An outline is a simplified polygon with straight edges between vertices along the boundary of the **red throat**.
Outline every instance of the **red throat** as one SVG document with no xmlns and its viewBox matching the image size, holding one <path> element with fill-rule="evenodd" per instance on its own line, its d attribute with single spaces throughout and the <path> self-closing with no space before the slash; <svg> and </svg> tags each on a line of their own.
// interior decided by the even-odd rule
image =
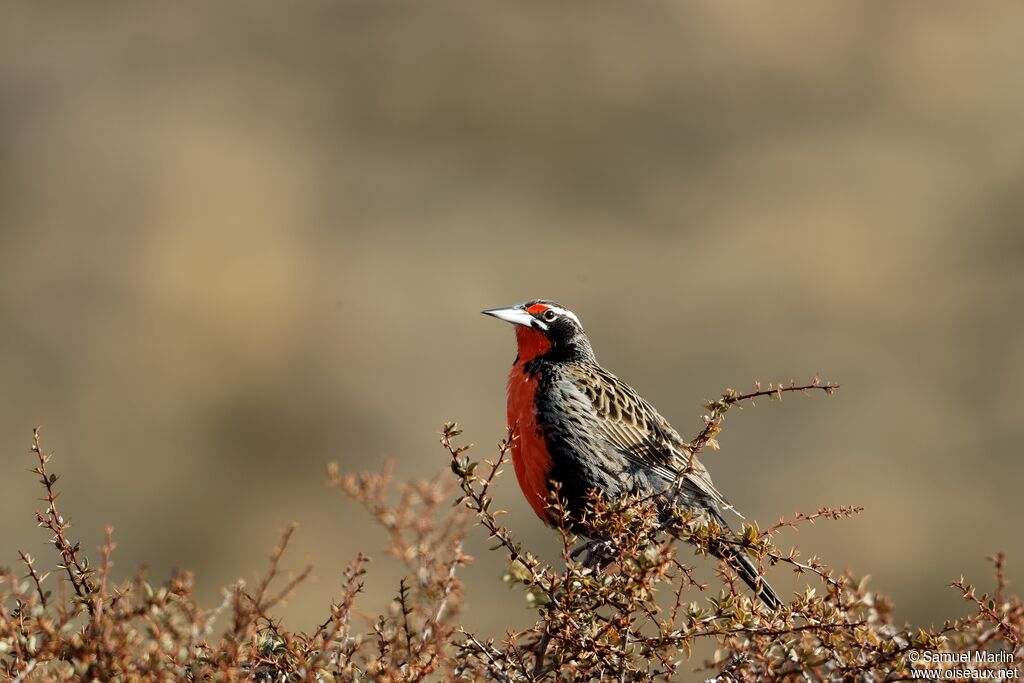
<svg viewBox="0 0 1024 683">
<path fill-rule="evenodd" d="M 540 331 L 532 327 L 516 326 L 516 332 L 518 348 L 518 362 L 523 363 L 527 362 L 547 352 L 551 348 L 552 344 L 550 340 Z"/>
</svg>

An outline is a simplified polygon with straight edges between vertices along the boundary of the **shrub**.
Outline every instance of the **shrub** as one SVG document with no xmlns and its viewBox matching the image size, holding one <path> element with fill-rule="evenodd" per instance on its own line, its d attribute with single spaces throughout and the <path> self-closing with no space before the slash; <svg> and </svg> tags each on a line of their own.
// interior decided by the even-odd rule
<svg viewBox="0 0 1024 683">
<path fill-rule="evenodd" d="M 68 521 L 57 507 L 57 480 L 35 430 L 32 449 L 46 508 L 35 517 L 51 537 L 56 563 L 47 569 L 27 553 L 20 553 L 20 570 L 0 569 L 0 670 L 12 680 L 367 681 L 483 680 L 506 681 L 638 681 L 671 679 L 698 669 L 711 681 L 791 681 L 906 680 L 925 669 L 938 673 L 958 667 L 962 677 L 1018 673 L 1024 633 L 1024 604 L 1006 591 L 1003 554 L 993 556 L 995 589 L 980 596 L 962 577 L 951 585 L 974 607 L 971 615 L 928 630 L 893 623 L 890 602 L 849 572 L 836 573 L 817 559 L 777 545 L 780 533 L 802 524 L 855 515 L 860 507 L 828 508 L 782 520 L 762 530 L 752 523 L 733 536 L 680 510 L 664 515 L 651 499 L 592 500 L 587 523 L 603 542 L 584 544 L 591 562 L 581 560 L 556 497 L 551 499 L 555 519 L 562 519 L 562 561 L 555 566 L 538 560 L 501 522 L 489 489 L 509 459 L 510 439 L 502 441 L 493 460 L 473 461 L 456 424 L 446 424 L 440 437 L 451 467 L 428 481 L 393 482 L 392 469 L 356 476 L 328 466 L 328 482 L 361 503 L 388 535 L 390 554 L 408 569 L 398 587 L 392 610 L 366 621 L 353 611 L 369 561 L 359 554 L 346 570 L 338 598 L 325 608 L 324 619 L 309 632 L 290 631 L 273 617 L 273 609 L 309 576 L 311 566 L 288 578 L 279 569 L 295 527 L 286 530 L 261 579 L 250 589 L 241 581 L 225 590 L 222 603 L 211 608 L 199 607 L 192 593 L 192 574 L 179 571 L 162 585 L 150 585 L 143 572 L 121 583 L 111 576 L 111 556 L 116 546 L 109 527 L 96 564 L 68 534 Z M 538 616 L 534 627 L 498 640 L 479 637 L 458 625 L 466 606 L 460 577 L 470 563 L 462 542 L 478 526 L 488 533 L 509 563 L 505 581 L 520 588 Z M 763 567 L 782 564 L 811 577 L 813 585 L 774 612 L 751 598 L 724 563 L 713 586 L 700 582 L 675 551 L 679 540 L 689 541 L 705 554 L 712 543 L 730 543 Z M 696 451 L 714 446 L 726 412 L 737 403 L 797 391 L 837 388 L 815 381 L 805 386 L 770 386 L 744 395 L 731 390 L 707 405 L 704 427 L 691 443 Z M 702 664 L 692 661 L 691 647 L 702 640 L 716 643 L 715 658 Z M 953 654 L 977 651 L 993 652 L 991 660 L 956 664 Z"/>
</svg>

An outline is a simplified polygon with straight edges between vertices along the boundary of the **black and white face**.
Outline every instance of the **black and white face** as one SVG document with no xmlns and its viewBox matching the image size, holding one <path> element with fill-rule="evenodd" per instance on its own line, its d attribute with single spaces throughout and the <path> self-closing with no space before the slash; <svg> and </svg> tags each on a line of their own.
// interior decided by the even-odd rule
<svg viewBox="0 0 1024 683">
<path fill-rule="evenodd" d="M 574 313 L 552 301 L 542 300 L 533 300 L 514 306 L 483 311 L 486 314 L 516 325 L 521 358 L 538 356 L 553 350 L 573 351 L 568 347 L 579 347 L 589 353 L 589 346 L 579 319 Z"/>
<path fill-rule="evenodd" d="M 532 300 L 515 306 L 487 310 L 482 312 L 514 324 L 535 329 L 543 333 L 554 341 L 558 338 L 570 338 L 583 329 L 578 317 L 571 311 L 551 301 L 541 300 Z"/>
</svg>

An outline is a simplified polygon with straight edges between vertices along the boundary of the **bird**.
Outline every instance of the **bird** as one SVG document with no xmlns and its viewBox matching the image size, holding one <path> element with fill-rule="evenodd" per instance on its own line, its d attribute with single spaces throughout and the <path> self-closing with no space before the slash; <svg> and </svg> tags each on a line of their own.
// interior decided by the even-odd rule
<svg viewBox="0 0 1024 683">
<path fill-rule="evenodd" d="M 714 485 L 710 475 L 693 450 L 663 416 L 635 390 L 599 364 L 577 314 L 551 300 L 537 299 L 515 305 L 481 311 L 515 326 L 518 353 L 508 376 L 507 411 L 513 467 L 520 487 L 533 511 L 548 525 L 556 524 L 550 513 L 550 497 L 556 489 L 570 520 L 580 520 L 593 492 L 610 500 L 632 495 L 656 496 L 660 505 L 677 505 L 691 511 L 698 520 L 717 523 L 724 533 L 730 531 L 723 512 L 734 509 Z M 709 545 L 709 552 L 727 563 L 771 610 L 780 607 L 783 601 L 758 571 L 751 559 L 733 546 L 719 541 Z"/>
</svg>

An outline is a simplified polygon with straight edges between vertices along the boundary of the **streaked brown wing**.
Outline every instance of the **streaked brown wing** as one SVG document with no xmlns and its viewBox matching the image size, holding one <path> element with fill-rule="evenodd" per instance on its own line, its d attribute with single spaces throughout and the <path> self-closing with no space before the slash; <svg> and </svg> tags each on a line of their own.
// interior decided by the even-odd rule
<svg viewBox="0 0 1024 683">
<path fill-rule="evenodd" d="M 631 387 L 603 368 L 591 365 L 573 367 L 572 372 L 573 380 L 592 403 L 599 418 L 598 425 L 603 434 L 620 454 L 637 464 L 657 470 L 667 482 L 674 481 L 678 473 L 686 467 L 690 457 L 687 444 L 663 417 Z M 723 510 L 733 508 L 715 487 L 706 468 L 693 456 L 690 472 L 681 483 L 684 489 L 689 488 L 701 498 L 707 498 Z"/>
</svg>

